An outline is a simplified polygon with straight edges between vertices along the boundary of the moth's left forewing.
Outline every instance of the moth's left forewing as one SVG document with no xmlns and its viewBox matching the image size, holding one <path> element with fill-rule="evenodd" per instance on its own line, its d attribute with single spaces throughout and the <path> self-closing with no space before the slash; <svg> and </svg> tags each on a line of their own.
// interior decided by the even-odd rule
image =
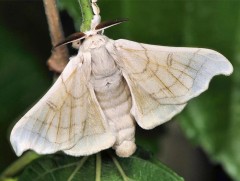
<svg viewBox="0 0 240 181">
<path fill-rule="evenodd" d="M 232 73 L 233 69 L 231 64 L 224 56 L 213 50 L 197 48 L 180 48 L 159 46 L 143 44 L 125 40 L 119 40 L 111 42 L 107 47 L 121 69 L 131 91 L 133 102 L 133 106 L 131 112 L 140 126 L 146 129 L 150 129 L 169 120 L 183 109 L 189 99 L 197 96 L 208 88 L 209 83 L 213 76 L 221 74 L 228 75 Z"/>
</svg>

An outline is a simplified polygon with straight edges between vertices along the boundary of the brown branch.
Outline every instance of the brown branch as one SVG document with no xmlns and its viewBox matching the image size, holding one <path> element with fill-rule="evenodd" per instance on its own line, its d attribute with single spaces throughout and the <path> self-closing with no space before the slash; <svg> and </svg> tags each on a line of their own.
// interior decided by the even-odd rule
<svg viewBox="0 0 240 181">
<path fill-rule="evenodd" d="M 56 5 L 56 1 L 54 0 L 43 0 L 45 9 L 45 11 L 48 23 L 50 34 L 52 45 L 53 46 L 54 46 L 58 43 L 64 39 L 61 22 L 60 23 L 59 13 Z M 67 47 L 66 46 L 62 46 L 57 48 L 52 51 L 52 54 L 48 60 L 47 64 L 48 64 L 50 70 L 54 71 L 58 73 L 61 73 L 66 65 L 68 61 L 69 56 Z"/>
</svg>

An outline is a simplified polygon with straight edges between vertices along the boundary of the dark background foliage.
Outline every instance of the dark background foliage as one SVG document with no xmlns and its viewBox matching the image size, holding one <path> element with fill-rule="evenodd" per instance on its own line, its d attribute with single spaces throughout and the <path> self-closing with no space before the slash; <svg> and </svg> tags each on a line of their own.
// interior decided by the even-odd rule
<svg viewBox="0 0 240 181">
<path fill-rule="evenodd" d="M 240 69 L 240 2 L 236 0 L 197 0 L 193 1 L 175 0 L 99 0 L 103 20 L 113 19 L 126 16 L 130 21 L 122 25 L 106 30 L 105 34 L 114 39 L 122 38 L 140 42 L 170 46 L 189 46 L 209 48 L 219 51 L 227 57 L 233 63 L 235 70 L 234 74 L 229 77 L 220 76 L 213 79 L 208 91 L 199 97 L 191 101 L 183 113 L 172 121 L 151 131 L 138 130 L 137 142 L 146 149 L 154 153 L 165 163 L 187 180 L 232 180 L 240 180 L 240 98 Z M 0 5 L 0 125 L 0 171 L 16 159 L 9 142 L 9 133 L 13 125 L 47 90 L 52 84 L 52 74 L 47 70 L 46 61 L 51 53 L 51 45 L 42 0 L 17 0 L 13 1 L 1 0 Z M 76 0 L 59 0 L 64 31 L 68 35 L 79 29 L 81 20 L 80 10 Z M 71 53 L 77 53 L 73 49 Z"/>
</svg>

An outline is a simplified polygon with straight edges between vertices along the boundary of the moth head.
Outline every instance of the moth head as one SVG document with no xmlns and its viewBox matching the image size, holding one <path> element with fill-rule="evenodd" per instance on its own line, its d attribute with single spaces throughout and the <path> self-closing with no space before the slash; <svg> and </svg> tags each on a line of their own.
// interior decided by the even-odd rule
<svg viewBox="0 0 240 181">
<path fill-rule="evenodd" d="M 104 45 L 105 45 L 108 40 L 108 38 L 106 36 L 98 34 L 97 34 L 93 36 L 88 36 L 87 39 L 86 37 L 82 43 L 82 47 L 81 47 L 83 51 L 91 49 L 99 48 Z"/>
<path fill-rule="evenodd" d="M 101 34 L 102 34 L 104 30 L 111 27 L 122 23 L 128 21 L 127 19 L 122 19 L 120 20 L 115 20 L 102 22 L 96 26 L 93 30 L 91 30 L 84 32 L 77 32 L 69 36 L 64 40 L 55 45 L 53 48 L 57 48 L 58 47 L 69 43 L 73 43 L 78 44 L 76 43 L 77 41 L 79 45 L 80 43 L 78 42 L 83 42 L 90 38 L 91 38 L 96 35 Z M 101 39 L 97 40 L 100 41 L 101 41 Z"/>
</svg>

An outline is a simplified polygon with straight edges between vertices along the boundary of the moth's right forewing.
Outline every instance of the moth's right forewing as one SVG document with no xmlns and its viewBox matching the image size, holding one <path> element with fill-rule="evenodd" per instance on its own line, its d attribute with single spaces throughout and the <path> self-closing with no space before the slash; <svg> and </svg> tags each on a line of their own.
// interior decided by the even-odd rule
<svg viewBox="0 0 240 181">
<path fill-rule="evenodd" d="M 99 104 L 94 91 L 93 87 L 89 84 L 88 89 L 89 90 L 88 99 L 87 118 L 84 123 L 84 128 L 82 131 L 83 136 L 77 142 L 72 148 L 64 150 L 65 153 L 69 155 L 77 156 L 88 155 L 93 154 L 105 149 L 112 147 L 116 140 L 116 134 L 110 128 L 106 118 Z"/>
<path fill-rule="evenodd" d="M 13 147 L 17 155 L 19 156 L 26 150 L 31 149 L 41 154 L 53 153 L 59 150 L 65 149 L 74 145 L 77 140 L 81 137 L 78 130 L 83 126 L 77 122 L 79 117 L 84 120 L 86 116 L 86 106 L 83 104 L 79 104 L 79 102 L 83 102 L 85 98 L 82 93 L 78 95 L 74 95 L 74 93 L 69 89 L 75 86 L 73 85 L 79 81 L 76 78 L 82 73 L 80 72 L 82 64 L 82 58 L 77 56 L 72 58 L 58 79 L 50 89 L 35 106 L 28 111 L 17 123 L 14 127 L 11 133 L 10 140 Z M 63 120 L 67 119 L 67 115 L 71 115 L 72 119 L 71 123 Z M 82 101 L 77 101 L 76 96 L 81 97 Z M 76 107 L 73 111 L 72 107 Z"/>
<path fill-rule="evenodd" d="M 45 95 L 14 127 L 11 133 L 11 138 L 10 136 L 11 143 L 17 155 L 19 156 L 26 150 L 30 149 L 35 151 L 40 154 L 48 154 L 63 150 L 68 154 L 73 155 L 85 155 L 93 153 L 112 146 L 115 140 L 114 134 L 110 136 L 110 142 L 106 142 L 100 138 L 100 135 L 110 131 L 103 114 L 101 113 L 101 109 L 94 98 L 92 91 L 89 85 L 89 82 L 91 70 L 91 56 L 89 52 L 83 54 L 81 53 L 72 58 L 58 79 L 49 91 Z M 68 151 L 73 149 L 75 145 L 79 145 L 85 139 L 88 138 L 84 145 L 76 146 L 80 152 L 72 151 Z M 98 142 L 98 145 L 93 145 L 96 141 Z M 91 148 L 95 146 L 95 150 Z"/>
</svg>

